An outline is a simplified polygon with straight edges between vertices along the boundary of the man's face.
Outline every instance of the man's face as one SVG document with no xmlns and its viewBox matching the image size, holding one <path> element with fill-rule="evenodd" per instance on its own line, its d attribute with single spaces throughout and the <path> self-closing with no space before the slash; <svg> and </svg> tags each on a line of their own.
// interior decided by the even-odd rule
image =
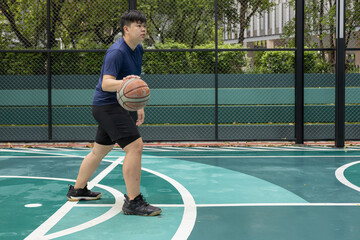
<svg viewBox="0 0 360 240">
<path fill-rule="evenodd" d="M 124 28 L 125 30 L 125 34 L 130 40 L 135 42 L 140 43 L 145 39 L 146 33 L 146 27 L 145 23 L 138 22 L 134 22 L 129 26 L 126 25 Z"/>
</svg>

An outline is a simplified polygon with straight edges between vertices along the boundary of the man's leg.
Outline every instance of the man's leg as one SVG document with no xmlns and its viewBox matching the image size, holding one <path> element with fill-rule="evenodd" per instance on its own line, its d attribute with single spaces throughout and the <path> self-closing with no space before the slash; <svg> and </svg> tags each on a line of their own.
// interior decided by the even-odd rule
<svg viewBox="0 0 360 240">
<path fill-rule="evenodd" d="M 95 143 L 94 147 L 90 153 L 85 157 L 81 165 L 75 186 L 70 185 L 69 190 L 67 196 L 68 200 L 72 201 L 87 200 L 95 200 L 101 198 L 102 194 L 100 192 L 96 192 L 90 191 L 87 187 L 87 183 L 91 177 L 94 173 L 102 159 L 110 152 L 114 145 L 102 145 Z"/>
<path fill-rule="evenodd" d="M 125 146 L 123 149 L 126 153 L 123 165 L 123 174 L 129 199 L 132 200 L 140 194 L 141 167 L 141 160 L 143 147 L 143 143 L 142 138 L 138 138 L 138 139 Z"/>
<path fill-rule="evenodd" d="M 114 145 L 102 145 L 94 142 L 94 146 L 92 150 L 84 159 L 80 167 L 79 173 L 76 181 L 75 188 L 75 189 L 84 188 L 91 177 L 94 173 L 97 168 L 104 157 L 113 149 Z"/>
<path fill-rule="evenodd" d="M 122 209 L 124 214 L 127 215 L 155 216 L 160 214 L 162 211 L 160 208 L 153 206 L 146 202 L 146 201 L 140 193 L 141 167 L 141 160 L 143 147 L 143 143 L 142 138 L 138 138 L 138 139 L 134 141 L 127 145 L 123 148 L 126 153 L 123 165 L 123 173 L 126 186 L 127 190 L 127 195 L 125 195 L 125 199 L 124 204 Z"/>
</svg>

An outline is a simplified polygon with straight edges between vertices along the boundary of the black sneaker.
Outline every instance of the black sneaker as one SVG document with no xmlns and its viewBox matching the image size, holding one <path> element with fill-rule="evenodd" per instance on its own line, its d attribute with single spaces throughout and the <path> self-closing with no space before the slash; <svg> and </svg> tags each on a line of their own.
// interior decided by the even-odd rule
<svg viewBox="0 0 360 240">
<path fill-rule="evenodd" d="M 125 199 L 124 204 L 122 210 L 125 215 L 131 215 L 150 216 L 154 216 L 158 215 L 163 211 L 159 208 L 153 206 L 146 202 L 146 201 L 142 195 L 143 194 L 139 194 L 134 200 L 129 200 L 128 196 L 125 193 Z"/>
<path fill-rule="evenodd" d="M 102 194 L 98 192 L 89 191 L 86 185 L 83 189 L 75 189 L 74 186 L 70 185 L 69 190 L 67 196 L 68 200 L 70 201 L 89 200 L 96 200 L 100 198 L 101 198 Z"/>
</svg>

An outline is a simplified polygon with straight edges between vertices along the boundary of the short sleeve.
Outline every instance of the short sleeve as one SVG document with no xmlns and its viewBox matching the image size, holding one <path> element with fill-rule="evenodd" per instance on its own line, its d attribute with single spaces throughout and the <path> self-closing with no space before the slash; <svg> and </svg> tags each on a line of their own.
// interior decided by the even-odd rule
<svg viewBox="0 0 360 240">
<path fill-rule="evenodd" d="M 117 77 L 121 70 L 122 63 L 123 59 L 121 52 L 119 51 L 114 50 L 107 53 L 104 60 L 104 70 L 103 74 L 106 75 L 111 75 Z"/>
</svg>

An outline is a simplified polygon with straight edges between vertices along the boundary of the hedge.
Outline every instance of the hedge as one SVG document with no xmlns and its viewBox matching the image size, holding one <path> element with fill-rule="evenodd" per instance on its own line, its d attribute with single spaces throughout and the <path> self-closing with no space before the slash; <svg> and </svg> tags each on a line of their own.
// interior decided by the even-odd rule
<svg viewBox="0 0 360 240">
<path fill-rule="evenodd" d="M 240 44 L 219 45 L 218 64 L 218 73 L 223 74 L 256 73 L 295 73 L 295 53 L 291 51 L 260 51 L 254 52 L 254 56 L 251 60 L 245 51 L 220 51 L 223 49 L 242 48 Z M 215 51 L 210 50 L 215 48 L 214 44 L 199 45 L 194 49 L 207 49 L 210 51 L 180 51 L 164 52 L 150 51 L 145 53 L 143 59 L 143 73 L 148 74 L 213 74 L 215 70 Z M 96 75 L 100 73 L 104 55 L 104 52 L 55 52 L 51 54 L 52 60 L 52 74 L 61 75 L 73 74 L 86 75 Z M 0 54 L 0 75 L 41 75 L 46 74 L 47 58 L 47 53 L 24 53 L 4 52 Z M 333 65 L 325 61 L 322 57 L 320 53 L 313 51 L 304 51 L 304 69 L 305 73 L 330 73 L 334 71 Z M 188 49 L 186 45 L 174 42 L 170 42 L 165 44 L 155 44 L 155 49 Z M 348 71 L 355 72 L 359 72 L 359 69 L 351 65 L 347 65 Z"/>
</svg>

